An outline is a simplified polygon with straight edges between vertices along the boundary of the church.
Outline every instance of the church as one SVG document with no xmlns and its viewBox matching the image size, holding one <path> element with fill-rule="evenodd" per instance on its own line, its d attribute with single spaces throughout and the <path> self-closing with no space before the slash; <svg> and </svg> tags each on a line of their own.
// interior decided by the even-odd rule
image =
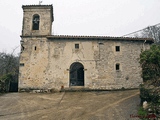
<svg viewBox="0 0 160 120">
<path fill-rule="evenodd" d="M 106 90 L 123 89 L 138 88 L 143 81 L 141 74 L 142 69 L 139 62 L 140 53 L 145 50 L 149 49 L 151 44 L 154 42 L 153 39 L 145 38 L 116 37 L 104 36 L 82 36 L 60 35 L 52 35 L 52 22 L 54 21 L 53 10 L 53 5 L 22 5 L 23 13 L 23 19 L 21 39 L 21 51 L 20 55 L 19 76 L 19 86 L 18 84 L 19 91 L 47 91 L 54 90 L 59 91 L 63 89 L 66 90 L 76 89 L 99 90 Z"/>
</svg>

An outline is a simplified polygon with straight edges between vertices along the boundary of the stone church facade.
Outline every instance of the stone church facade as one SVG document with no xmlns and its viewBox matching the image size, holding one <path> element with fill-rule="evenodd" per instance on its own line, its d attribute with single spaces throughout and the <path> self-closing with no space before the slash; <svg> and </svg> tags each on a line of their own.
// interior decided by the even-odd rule
<svg viewBox="0 0 160 120">
<path fill-rule="evenodd" d="M 54 20 L 53 13 L 53 9 L 52 5 L 26 5 L 22 6 L 23 10 L 23 23 L 21 39 L 21 52 L 20 57 L 19 80 L 19 91 L 42 90 L 48 90 L 53 89 L 57 90 L 66 89 L 78 88 L 91 89 L 97 90 L 102 89 L 106 90 L 110 89 L 133 88 L 137 88 L 143 81 L 141 77 L 141 68 L 139 62 L 139 56 L 142 50 L 149 49 L 151 44 L 153 43 L 153 39 L 151 39 L 120 37 L 96 36 L 80 36 L 58 35 L 52 35 L 52 23 Z"/>
</svg>

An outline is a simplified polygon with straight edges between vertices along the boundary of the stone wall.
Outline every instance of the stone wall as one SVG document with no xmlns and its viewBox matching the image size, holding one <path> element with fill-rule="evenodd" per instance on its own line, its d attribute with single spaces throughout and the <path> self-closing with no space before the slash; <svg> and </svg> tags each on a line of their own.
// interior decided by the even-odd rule
<svg viewBox="0 0 160 120">
<path fill-rule="evenodd" d="M 132 88 L 137 88 L 142 81 L 141 74 L 141 68 L 139 62 L 139 56 L 143 47 L 143 41 L 139 41 L 109 40 L 105 40 L 101 41 L 95 40 L 78 40 L 80 39 L 75 40 L 61 39 L 62 40 L 57 39 L 49 40 L 44 37 L 29 37 L 24 39 L 24 50 L 21 54 L 20 63 L 19 90 L 28 89 L 53 89 L 60 90 L 62 86 L 66 89 L 70 88 L 69 84 L 70 80 L 69 75 L 70 74 L 69 70 L 72 63 L 76 62 L 80 62 L 84 67 L 84 81 L 85 83 L 84 88 L 91 89 L 111 89 Z M 120 70 L 116 70 L 115 66 L 118 62 L 120 66 Z M 115 46 L 120 46 L 120 51 L 116 53 Z M 145 44 L 145 48 L 149 49 L 150 44 Z M 79 49 L 75 49 L 75 44 L 79 44 Z"/>
<path fill-rule="evenodd" d="M 52 29 L 51 31 L 52 25 L 52 20 L 53 22 L 51 15 L 52 17 L 53 12 L 52 10 L 52 6 L 38 7 L 34 7 L 35 6 L 31 7 L 24 7 L 23 10 L 24 8 L 23 17 L 24 15 L 23 20 L 22 35 L 23 36 L 27 36 L 42 35 L 51 35 Z M 39 26 L 40 30 L 32 30 L 33 22 L 33 16 L 36 15 L 36 14 L 40 16 Z"/>
<path fill-rule="evenodd" d="M 52 5 L 31 5 L 27 6 L 22 6 L 23 10 L 23 16 L 22 39 L 21 43 L 22 48 L 20 57 L 19 82 L 19 91 L 26 90 L 28 91 L 33 90 L 43 91 L 52 89 L 59 90 L 62 88 L 67 89 L 71 89 L 70 82 L 70 67 L 73 63 L 77 62 L 81 63 L 84 67 L 84 84 L 83 88 L 90 89 L 110 89 L 133 88 L 137 88 L 142 81 L 141 74 L 141 68 L 139 62 L 139 56 L 141 52 L 144 48 L 147 49 L 150 47 L 149 42 L 144 44 L 145 39 L 141 40 L 137 40 L 132 38 L 124 38 L 100 37 L 74 36 L 70 36 L 70 38 L 64 37 L 55 37 L 51 35 L 51 31 L 53 19 L 53 10 Z M 39 15 L 39 29 L 34 29 L 32 28 L 34 15 Z M 75 44 L 79 44 L 79 49 L 75 48 Z M 118 50 L 116 52 L 116 45 Z"/>
</svg>

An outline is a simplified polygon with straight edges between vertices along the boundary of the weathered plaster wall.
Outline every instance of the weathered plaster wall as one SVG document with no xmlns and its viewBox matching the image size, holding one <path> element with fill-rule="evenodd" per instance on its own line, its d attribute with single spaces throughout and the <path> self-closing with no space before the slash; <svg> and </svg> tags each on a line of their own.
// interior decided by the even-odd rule
<svg viewBox="0 0 160 120">
<path fill-rule="evenodd" d="M 91 89 L 112 89 L 129 88 L 133 88 L 138 87 L 139 84 L 142 83 L 141 72 L 141 68 L 139 62 L 139 56 L 144 46 L 145 46 L 145 49 L 149 49 L 150 45 L 146 43 L 142 40 L 124 40 L 120 39 L 118 40 L 114 39 L 110 40 L 106 39 L 101 41 L 94 39 L 88 37 L 87 39 L 72 37 L 69 39 L 66 37 L 58 39 L 54 38 L 51 34 L 52 23 L 53 19 L 53 10 L 52 5 L 33 5 L 29 6 L 22 6 L 24 12 L 23 15 L 22 40 L 22 52 L 20 56 L 19 90 L 28 89 L 61 89 L 61 85 L 65 88 L 69 88 L 69 82 L 70 66 L 75 62 L 80 62 L 84 67 L 84 87 Z M 37 30 L 32 30 L 33 15 L 37 14 L 40 16 L 39 29 Z M 115 46 L 120 46 L 120 51 L 116 53 Z M 115 65 L 118 63 L 120 66 L 120 70 L 116 70 Z M 79 44 L 79 49 L 75 49 L 75 44 Z M 47 39 L 47 38 L 48 35 L 52 37 Z"/>
<path fill-rule="evenodd" d="M 43 72 L 47 69 L 48 63 L 48 50 L 47 43 L 45 39 L 45 38 L 29 38 L 24 39 L 24 45 L 23 43 L 24 49 L 22 53 L 21 52 L 20 61 L 20 70 L 19 83 L 19 87 L 22 88 L 36 88 L 45 87 L 44 84 L 47 84 L 45 72 Z M 24 64 L 24 66 L 22 65 L 21 67 L 21 64 Z"/>
<path fill-rule="evenodd" d="M 38 9 L 39 8 L 35 9 L 24 9 L 23 18 L 23 22 L 22 33 L 23 37 L 24 35 L 26 36 L 30 35 L 28 36 L 41 35 L 51 35 L 52 22 L 51 15 L 51 10 L 50 8 L 46 9 L 47 8 L 42 9 Z M 33 16 L 34 15 L 37 14 L 40 16 L 40 20 L 39 25 L 40 30 L 32 30 L 32 26 Z"/>
<path fill-rule="evenodd" d="M 143 42 L 125 41 L 106 41 L 103 46 L 102 44 L 100 47 L 100 58 L 101 60 L 97 62 L 98 76 L 98 78 L 94 80 L 94 85 L 96 88 L 99 87 L 103 89 L 107 89 L 122 88 L 122 87 L 127 88 L 133 88 L 138 87 L 141 82 L 142 84 L 141 72 L 141 68 L 139 62 L 139 57 L 141 50 L 142 48 L 143 50 Z M 120 65 L 120 70 L 117 71 L 115 68 L 116 63 L 119 63 Z M 116 52 L 115 50 L 115 46 L 120 46 L 120 52 Z M 146 47 L 149 48 L 149 46 Z"/>
<path fill-rule="evenodd" d="M 143 48 L 143 42 L 125 41 L 114 41 L 110 40 L 106 41 L 100 41 L 104 44 L 97 44 L 100 42 L 97 40 L 69 40 L 65 39 L 57 40 L 48 40 L 44 37 L 37 37 L 33 38 L 24 38 L 24 50 L 21 54 L 20 63 L 24 63 L 24 66 L 20 66 L 19 88 L 21 89 L 25 88 L 30 89 L 49 89 L 54 88 L 59 90 L 63 86 L 65 88 L 69 88 L 69 73 L 70 65 L 75 62 L 79 62 L 83 64 L 84 68 L 85 83 L 84 87 L 92 89 L 119 89 L 123 87 L 126 88 L 133 88 L 138 87 L 139 84 L 142 83 L 141 72 L 141 68 L 139 62 L 139 57 L 140 53 Z M 115 70 L 115 66 L 116 62 L 120 64 L 120 70 L 118 71 Z M 115 52 L 115 46 L 120 46 L 120 52 Z M 79 43 L 79 49 L 75 49 L 75 44 Z M 147 49 L 150 47 L 146 43 L 145 48 Z"/>
</svg>

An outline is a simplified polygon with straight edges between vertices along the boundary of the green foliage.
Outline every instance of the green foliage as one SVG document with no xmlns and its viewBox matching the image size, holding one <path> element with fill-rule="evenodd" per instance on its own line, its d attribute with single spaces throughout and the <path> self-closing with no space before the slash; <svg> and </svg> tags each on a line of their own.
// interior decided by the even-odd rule
<svg viewBox="0 0 160 120">
<path fill-rule="evenodd" d="M 145 120 L 145 116 L 147 116 L 147 111 L 142 108 L 144 107 L 140 107 L 138 111 L 138 114 L 141 118 L 142 117 L 143 120 Z M 144 118 L 143 119 L 143 117 L 144 117 Z"/>
<path fill-rule="evenodd" d="M 142 76 L 145 83 L 146 84 L 140 85 L 140 92 L 141 104 L 145 101 L 149 102 L 148 103 L 148 106 L 146 110 L 140 108 L 139 113 L 139 115 L 141 115 L 145 114 L 145 110 L 148 115 L 148 116 L 146 117 L 151 117 L 153 116 L 149 116 L 150 114 L 158 116 L 160 115 L 160 81 L 160 45 L 152 45 L 150 49 L 142 52 L 140 56 L 140 63 L 142 67 Z"/>
<path fill-rule="evenodd" d="M 0 92 L 7 92 L 9 88 L 9 84 L 11 80 L 12 81 L 13 80 L 13 76 L 10 74 L 6 74 L 1 77 L 0 78 Z"/>
<path fill-rule="evenodd" d="M 19 57 L 17 57 L 12 54 L 8 54 L 3 52 L 4 53 L 0 53 L 0 76 L 4 76 L 3 75 L 11 73 L 12 74 L 17 74 L 18 73 L 19 63 Z"/>
<path fill-rule="evenodd" d="M 150 82 L 146 82 L 145 85 L 141 85 L 140 88 L 140 92 L 141 104 L 141 106 L 143 102 L 146 101 L 147 101 L 147 105 L 148 104 L 146 109 L 144 109 L 141 107 L 139 108 L 138 115 L 142 116 L 146 116 L 146 117 L 142 119 L 144 120 L 144 119 L 148 120 L 150 117 L 150 119 L 154 117 L 155 117 L 155 115 L 158 117 L 160 117 L 160 87 L 156 87 L 152 85 L 150 85 L 151 81 Z"/>
<path fill-rule="evenodd" d="M 149 94 L 149 90 L 144 88 L 141 84 L 140 91 L 140 97 L 142 102 L 145 101 L 149 101 L 147 102 L 151 101 Z"/>
<path fill-rule="evenodd" d="M 160 45 L 152 45 L 150 49 L 145 51 L 140 54 L 140 63 L 142 67 L 142 76 L 144 81 L 151 80 L 155 80 L 160 77 Z"/>
<path fill-rule="evenodd" d="M 140 87 L 140 96 L 142 103 L 144 101 L 151 102 L 156 104 L 159 103 L 160 98 L 159 93 L 160 95 L 160 90 L 159 89 L 155 89 L 151 88 L 152 89 L 143 86 L 142 84 Z"/>
<path fill-rule="evenodd" d="M 0 51 L 0 92 L 6 92 L 10 90 L 10 83 L 13 82 L 15 83 L 18 82 L 18 78 L 19 66 L 19 57 L 12 55 L 14 54 L 8 54 L 3 52 L 1 53 Z"/>
</svg>

